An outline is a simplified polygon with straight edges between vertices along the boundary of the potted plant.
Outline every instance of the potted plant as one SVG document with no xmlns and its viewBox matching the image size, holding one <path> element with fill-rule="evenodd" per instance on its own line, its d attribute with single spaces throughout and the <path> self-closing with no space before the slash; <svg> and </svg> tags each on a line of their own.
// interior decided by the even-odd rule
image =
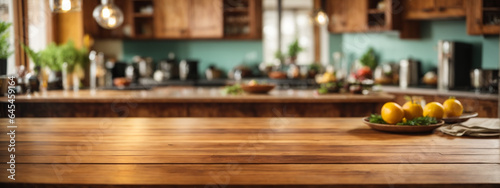
<svg viewBox="0 0 500 188">
<path fill-rule="evenodd" d="M 39 73 L 41 89 L 46 90 L 48 86 L 48 76 L 51 72 L 49 71 L 62 72 L 63 89 L 68 89 L 72 84 L 74 90 L 77 90 L 80 84 L 80 79 L 83 79 L 84 73 L 82 66 L 89 61 L 86 57 L 87 51 L 86 49 L 77 49 L 72 41 L 68 41 L 68 42 L 59 46 L 54 43 L 49 44 L 44 50 L 37 52 L 24 45 L 22 46 L 28 55 L 32 60 L 34 62 L 35 66 L 40 67 Z"/>
<path fill-rule="evenodd" d="M 0 75 L 5 75 L 7 72 L 7 59 L 13 52 L 9 50 L 10 48 L 9 38 L 9 34 L 8 30 L 12 24 L 10 23 L 4 22 L 0 22 Z"/>
<path fill-rule="evenodd" d="M 296 59 L 299 52 L 303 51 L 303 49 L 299 44 L 298 39 L 297 39 L 289 45 L 288 50 L 288 55 L 290 58 L 290 62 L 291 64 L 295 64 Z"/>
</svg>

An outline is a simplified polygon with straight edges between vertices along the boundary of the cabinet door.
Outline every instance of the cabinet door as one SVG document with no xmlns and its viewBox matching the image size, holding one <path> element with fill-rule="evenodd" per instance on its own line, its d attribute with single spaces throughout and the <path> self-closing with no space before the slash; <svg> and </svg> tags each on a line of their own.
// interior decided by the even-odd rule
<svg viewBox="0 0 500 188">
<path fill-rule="evenodd" d="M 155 0 L 154 11 L 154 22 L 155 38 L 187 38 L 189 35 L 189 19 L 190 1 L 186 0 Z"/>
<path fill-rule="evenodd" d="M 366 31 L 368 28 L 367 22 L 368 24 L 367 17 L 368 5 L 366 0 L 351 0 L 347 1 L 343 0 L 331 0 L 327 2 L 327 11 L 329 15 L 330 22 L 328 27 L 329 31 L 333 33 L 352 32 L 359 32 Z"/>
<path fill-rule="evenodd" d="M 460 18 L 465 16 L 465 10 L 463 4 L 464 4 L 463 0 L 405 0 L 405 5 L 407 9 L 405 16 L 406 19 L 423 20 L 437 19 L 456 18 Z"/>
<path fill-rule="evenodd" d="M 421 11 L 428 12 L 433 11 L 433 10 L 435 6 L 435 0 L 407 0 L 407 3 L 406 3 L 408 11 L 410 12 L 415 11 Z"/>
<path fill-rule="evenodd" d="M 464 6 L 464 1 L 462 0 L 435 0 L 436 8 L 440 9 L 451 8 L 463 8 Z"/>
<path fill-rule="evenodd" d="M 222 0 L 191 0 L 191 5 L 190 9 L 191 13 L 190 24 L 190 38 L 223 38 L 223 5 Z"/>
</svg>

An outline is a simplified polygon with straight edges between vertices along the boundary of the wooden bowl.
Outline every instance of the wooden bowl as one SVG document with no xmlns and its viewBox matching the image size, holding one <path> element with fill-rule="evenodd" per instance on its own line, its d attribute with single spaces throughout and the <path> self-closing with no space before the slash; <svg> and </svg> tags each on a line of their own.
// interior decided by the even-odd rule
<svg viewBox="0 0 500 188">
<path fill-rule="evenodd" d="M 446 122 L 444 123 L 451 124 L 464 122 L 470 119 L 471 118 L 479 116 L 477 112 L 465 112 L 459 117 L 450 117 L 444 118 L 442 119 Z"/>
<path fill-rule="evenodd" d="M 272 71 L 274 72 L 270 72 L 268 75 L 269 78 L 274 79 L 285 79 L 287 78 L 287 74 L 283 72 L 277 71 Z"/>
<path fill-rule="evenodd" d="M 257 93 L 262 94 L 267 93 L 271 90 L 275 88 L 275 85 L 267 84 L 261 84 L 257 85 L 241 85 L 241 87 L 245 92 L 252 93 Z"/>
<path fill-rule="evenodd" d="M 381 131 L 389 132 L 402 133 L 413 133 L 430 132 L 444 124 L 444 120 L 440 120 L 440 122 L 436 124 L 426 125 L 417 126 L 399 125 L 395 125 L 383 124 L 373 123 L 369 122 L 369 117 L 364 117 L 362 122 L 369 126 L 373 129 Z"/>
<path fill-rule="evenodd" d="M 113 81 L 114 85 L 118 87 L 124 87 L 129 86 L 131 82 L 130 80 L 126 78 L 121 77 L 119 78 L 115 78 Z"/>
</svg>

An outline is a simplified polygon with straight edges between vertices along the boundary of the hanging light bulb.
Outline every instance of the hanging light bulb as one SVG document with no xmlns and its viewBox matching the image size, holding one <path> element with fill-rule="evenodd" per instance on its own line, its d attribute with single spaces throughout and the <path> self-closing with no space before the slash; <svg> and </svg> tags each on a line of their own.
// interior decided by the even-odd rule
<svg viewBox="0 0 500 188">
<path fill-rule="evenodd" d="M 322 8 L 326 7 L 326 2 L 325 0 L 321 0 L 321 4 L 319 8 L 313 12 L 312 17 L 313 22 L 318 25 L 322 25 L 323 26 L 328 24 L 329 20 L 328 16 Z"/>
<path fill-rule="evenodd" d="M 118 27 L 123 23 L 124 17 L 123 13 L 115 4 L 114 6 L 113 0 L 101 0 L 101 5 L 97 6 L 93 11 L 93 16 L 97 23 L 102 27 L 106 29 L 113 29 Z"/>
<path fill-rule="evenodd" d="M 52 12 L 58 13 L 62 13 L 76 11 L 81 11 L 81 0 L 51 0 L 50 3 L 50 7 Z"/>
<path fill-rule="evenodd" d="M 313 18 L 312 18 L 314 23 L 320 25 L 327 25 L 329 21 L 328 15 L 323 11 L 320 9 L 314 12 L 316 13 L 313 14 Z"/>
</svg>

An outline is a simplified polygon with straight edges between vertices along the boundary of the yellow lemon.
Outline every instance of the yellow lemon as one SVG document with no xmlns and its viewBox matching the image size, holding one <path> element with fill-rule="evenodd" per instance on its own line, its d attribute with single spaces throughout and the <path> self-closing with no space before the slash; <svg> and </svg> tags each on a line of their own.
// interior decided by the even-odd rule
<svg viewBox="0 0 500 188">
<path fill-rule="evenodd" d="M 402 106 L 404 113 L 404 118 L 405 116 L 406 120 L 411 120 L 420 117 L 424 116 L 423 115 L 423 109 L 421 105 L 417 103 L 410 101 L 406 103 Z"/>
<path fill-rule="evenodd" d="M 389 124 L 395 124 L 399 122 L 403 119 L 404 115 L 404 112 L 401 106 L 396 103 L 392 102 L 388 102 L 384 104 L 381 110 L 381 116 L 383 120 Z"/>
<path fill-rule="evenodd" d="M 426 105 L 423 110 L 423 116 L 433 117 L 439 120 L 440 119 L 442 119 L 444 114 L 444 108 L 440 103 L 436 102 L 431 102 Z"/>
<path fill-rule="evenodd" d="M 460 101 L 457 100 L 453 97 L 448 98 L 443 104 L 444 110 L 444 117 L 458 117 L 462 115 L 463 111 L 463 107 Z"/>
</svg>

